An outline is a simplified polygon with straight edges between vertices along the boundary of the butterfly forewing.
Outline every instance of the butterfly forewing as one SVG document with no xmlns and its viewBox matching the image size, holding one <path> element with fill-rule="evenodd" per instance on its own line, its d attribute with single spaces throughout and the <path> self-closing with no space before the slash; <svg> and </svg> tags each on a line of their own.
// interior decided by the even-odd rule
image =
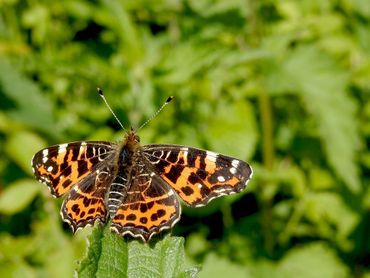
<svg viewBox="0 0 370 278">
<path fill-rule="evenodd" d="M 69 191 L 73 186 L 93 172 L 105 161 L 109 161 L 116 151 L 116 145 L 109 142 L 95 142 L 76 142 L 52 146 L 44 149 L 35 154 L 32 160 L 32 168 L 37 179 L 48 186 L 53 196 L 60 197 Z"/>
<path fill-rule="evenodd" d="M 191 206 L 200 206 L 205 205 L 211 200 L 217 197 L 234 193 L 239 192 L 245 188 L 248 181 L 252 175 L 252 170 L 250 166 L 243 161 L 237 159 L 212 152 L 188 147 L 172 145 L 146 145 L 143 149 L 143 154 L 150 162 L 152 166 L 162 179 L 174 188 L 177 193 L 185 203 Z"/>
</svg>

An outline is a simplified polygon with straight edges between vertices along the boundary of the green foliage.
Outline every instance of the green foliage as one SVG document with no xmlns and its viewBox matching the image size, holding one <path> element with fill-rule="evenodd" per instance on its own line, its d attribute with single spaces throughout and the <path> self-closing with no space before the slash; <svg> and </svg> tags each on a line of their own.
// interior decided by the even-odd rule
<svg viewBox="0 0 370 278">
<path fill-rule="evenodd" d="M 87 256 L 81 261 L 78 272 L 78 277 L 174 277 L 194 277 L 197 271 L 195 267 L 185 271 L 184 264 L 185 255 L 183 246 L 184 240 L 178 237 L 167 237 L 155 243 L 146 244 L 139 241 L 126 241 L 117 235 L 111 232 L 108 226 L 104 229 L 96 228 L 89 238 L 89 247 Z"/>
<path fill-rule="evenodd" d="M 199 276 L 200 278 L 204 277 L 205 278 L 210 277 L 208 278 L 215 277 L 226 277 L 228 276 L 238 278 L 249 277 L 248 273 L 246 268 L 242 266 L 234 264 L 226 259 L 218 256 L 213 253 L 210 253 L 205 260 L 203 266 L 202 271 Z"/>
<path fill-rule="evenodd" d="M 319 49 L 313 46 L 305 47 L 295 50 L 283 64 L 280 64 L 280 70 L 273 73 L 270 81 L 279 79 L 281 87 L 276 87 L 276 81 L 271 86 L 270 91 L 278 93 L 285 93 L 295 88 L 298 95 L 301 96 L 308 112 L 312 114 L 318 126 L 318 131 L 328 157 L 328 161 L 339 176 L 348 185 L 349 189 L 355 192 L 359 192 L 360 188 L 358 170 L 355 159 L 356 151 L 359 144 L 359 137 L 357 131 L 356 125 L 354 125 L 356 107 L 355 103 L 348 95 L 345 91 L 348 80 L 348 74 L 330 56 L 320 53 Z M 304 67 L 304 71 L 299 70 Z M 313 64 L 309 61 L 315 61 Z"/>
<path fill-rule="evenodd" d="M 134 276 L 134 271 L 142 271 L 142 275 L 196 276 L 198 270 L 185 265 L 200 265 L 199 277 L 223 277 L 225 272 L 236 277 L 363 277 L 370 275 L 367 259 L 369 255 L 370 161 L 370 5 L 367 0 L 345 1 L 241 1 L 237 0 L 113 1 L 15 1 L 0 1 L 0 276 L 45 277 L 71 277 L 76 270 L 81 276 L 105 276 L 116 271 Z M 136 127 L 150 117 L 169 95 L 175 95 L 175 100 L 139 133 L 143 143 L 169 143 L 189 145 L 231 155 L 250 162 L 254 170 L 254 176 L 245 192 L 213 201 L 205 208 L 193 209 L 184 207 L 182 220 L 176 225 L 172 233 L 186 238 L 159 236 L 149 246 L 135 240 L 122 239 L 102 229 L 93 228 L 86 257 L 78 264 L 86 250 L 86 238 L 92 230 L 86 229 L 72 236 L 70 230 L 63 228 L 59 214 L 61 201 L 52 199 L 44 185 L 34 181 L 29 164 L 33 153 L 49 145 L 79 140 L 122 140 L 123 133 L 95 92 L 98 86 L 103 88 L 111 105 L 125 125 Z"/>
<path fill-rule="evenodd" d="M 305 278 L 324 277 L 348 277 L 348 270 L 341 262 L 330 248 L 321 243 L 315 243 L 302 248 L 295 248 L 288 252 L 278 265 L 276 270 L 280 277 L 294 277 L 298 275 Z"/>
<path fill-rule="evenodd" d="M 7 214 L 11 215 L 21 211 L 26 208 L 39 192 L 41 191 L 38 182 L 27 179 L 19 180 L 10 185 L 4 190 L 0 196 L 0 214 Z"/>
<path fill-rule="evenodd" d="M 53 120 L 50 101 L 42 95 L 39 87 L 33 82 L 19 73 L 15 67 L 10 64 L 5 60 L 0 61 L 0 77 L 4 95 L 13 101 L 17 108 L 15 111 L 8 111 L 8 115 L 13 119 L 34 128 L 39 128 L 46 131 L 53 127 Z M 30 107 L 38 107 L 37 113 L 34 113 Z"/>
</svg>

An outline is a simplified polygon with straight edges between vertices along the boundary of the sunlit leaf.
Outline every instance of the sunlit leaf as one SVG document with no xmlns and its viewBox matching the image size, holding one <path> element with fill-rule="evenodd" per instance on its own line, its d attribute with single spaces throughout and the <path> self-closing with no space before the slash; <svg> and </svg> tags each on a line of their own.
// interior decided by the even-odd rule
<svg viewBox="0 0 370 278">
<path fill-rule="evenodd" d="M 42 187 L 38 181 L 27 179 L 22 179 L 24 180 L 19 180 L 13 183 L 6 188 L 0 195 L 0 213 L 5 214 L 14 214 L 22 210 L 30 204 L 30 203 L 40 191 L 41 191 Z"/>
<path fill-rule="evenodd" d="M 82 261 L 78 271 L 79 277 L 91 277 L 95 276 L 102 277 L 104 276 L 115 277 L 192 277 L 193 269 L 185 270 L 184 263 L 184 255 L 183 238 L 167 237 L 154 243 L 146 244 L 138 240 L 127 240 L 111 232 L 108 226 L 104 228 L 95 228 L 89 239 L 90 244 L 87 255 Z"/>
<path fill-rule="evenodd" d="M 198 277 L 201 278 L 229 277 L 238 278 L 252 277 L 248 271 L 244 266 L 238 265 L 230 261 L 225 258 L 220 257 L 213 253 L 207 255 L 202 267 L 202 271 L 200 272 Z"/>
<path fill-rule="evenodd" d="M 20 262 L 15 262 L 1 263 L 0 261 L 0 276 L 3 277 L 16 277 L 33 278 L 37 277 L 37 274 L 35 270 L 26 263 L 23 261 L 18 261 Z"/>
<path fill-rule="evenodd" d="M 208 128 L 206 133 L 206 137 L 209 141 L 210 147 L 213 151 L 221 152 L 241 159 L 245 159 L 251 156 L 255 150 L 255 144 L 257 143 L 258 135 L 256 129 L 256 125 L 253 107 L 247 102 L 239 101 L 235 103 L 220 103 L 217 113 L 214 114 L 208 123 Z"/>
<path fill-rule="evenodd" d="M 52 114 L 52 106 L 50 100 L 42 94 L 36 83 L 23 76 L 16 67 L 11 64 L 4 59 L 0 59 L 0 81 L 4 94 L 16 104 L 16 108 L 9 113 L 13 118 L 33 128 L 50 132 L 52 130 L 57 133 L 53 128 L 55 124 L 53 115 Z"/>
<path fill-rule="evenodd" d="M 279 264 L 276 271 L 277 277 L 301 277 L 305 278 L 328 277 L 348 277 L 348 269 L 340 260 L 336 255 L 335 252 L 326 245 L 321 243 L 316 243 L 302 247 L 297 247 L 288 252 Z"/>
<path fill-rule="evenodd" d="M 310 180 L 311 180 L 310 184 L 312 188 L 317 190 L 330 189 L 336 186 L 331 175 L 326 171 L 322 169 L 313 167 L 310 173 Z"/>
<path fill-rule="evenodd" d="M 353 247 L 347 238 L 357 225 L 359 221 L 358 215 L 348 207 L 338 195 L 333 193 L 312 193 L 306 196 L 306 215 L 309 220 L 313 222 L 322 236 L 336 241 L 342 249 L 350 249 Z"/>
<path fill-rule="evenodd" d="M 26 131 L 21 131 L 10 135 L 5 144 L 5 149 L 9 157 L 13 159 L 17 164 L 20 167 L 26 172 L 32 174 L 31 165 L 31 161 L 34 154 L 42 148 L 45 147 L 45 142 L 40 137 L 33 133 Z"/>
<path fill-rule="evenodd" d="M 161 65 L 163 71 L 168 72 L 159 80 L 165 84 L 174 84 L 185 83 L 189 81 L 197 73 L 204 68 L 211 65 L 216 61 L 222 57 L 224 50 L 220 49 L 213 51 L 208 51 L 210 50 L 207 46 L 201 47 L 197 46 L 194 42 L 190 41 L 182 44 L 175 48 L 171 49 L 171 52 L 165 57 Z"/>
<path fill-rule="evenodd" d="M 33 237 L 31 236 L 22 236 L 14 237 L 10 235 L 6 234 L 2 234 L 0 238 L 0 247 L 1 245 L 0 253 L 0 257 L 6 260 L 11 260 L 17 257 L 18 258 L 23 258 L 30 255 L 32 249 L 35 241 Z"/>
</svg>

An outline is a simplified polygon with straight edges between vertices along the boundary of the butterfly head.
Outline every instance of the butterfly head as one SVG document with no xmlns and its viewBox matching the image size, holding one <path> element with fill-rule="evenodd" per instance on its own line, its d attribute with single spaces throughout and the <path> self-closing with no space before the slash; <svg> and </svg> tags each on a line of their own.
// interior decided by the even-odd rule
<svg viewBox="0 0 370 278">
<path fill-rule="evenodd" d="M 133 128 L 132 127 L 130 131 L 126 133 L 125 138 L 125 145 L 132 148 L 133 149 L 138 146 L 139 146 L 140 141 L 140 137 L 137 134 Z"/>
</svg>

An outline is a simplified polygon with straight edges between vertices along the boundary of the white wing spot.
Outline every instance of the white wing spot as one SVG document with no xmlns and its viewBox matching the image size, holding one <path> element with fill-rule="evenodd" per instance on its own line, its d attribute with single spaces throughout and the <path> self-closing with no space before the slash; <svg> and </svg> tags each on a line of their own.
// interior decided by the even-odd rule
<svg viewBox="0 0 370 278">
<path fill-rule="evenodd" d="M 239 161 L 239 160 L 234 159 L 231 164 L 232 164 L 233 167 L 237 168 L 240 162 Z"/>
<path fill-rule="evenodd" d="M 58 154 L 66 152 L 66 147 L 67 149 L 68 144 L 61 144 L 60 146 L 59 144 Z"/>
<path fill-rule="evenodd" d="M 225 178 L 222 176 L 218 176 L 217 179 L 219 182 L 225 182 Z"/>
<path fill-rule="evenodd" d="M 211 151 L 206 151 L 207 159 L 213 162 L 217 162 L 216 161 L 218 154 Z"/>
<path fill-rule="evenodd" d="M 183 151 L 184 158 L 185 156 L 187 159 L 188 156 L 188 152 L 187 148 L 183 148 L 185 149 L 187 149 Z"/>
<path fill-rule="evenodd" d="M 235 173 L 236 175 L 236 169 L 237 168 L 233 167 L 229 169 L 230 173 L 234 175 Z"/>
<path fill-rule="evenodd" d="M 85 144 L 81 143 L 79 150 L 79 154 L 83 153 L 85 149 L 86 143 Z"/>
<path fill-rule="evenodd" d="M 203 186 L 202 184 L 198 183 L 197 186 L 200 190 Z"/>
<path fill-rule="evenodd" d="M 48 156 L 43 156 L 42 161 L 44 163 L 46 163 L 48 160 Z"/>
<path fill-rule="evenodd" d="M 49 166 L 47 169 L 48 172 L 51 172 L 53 170 L 53 166 Z"/>
</svg>

